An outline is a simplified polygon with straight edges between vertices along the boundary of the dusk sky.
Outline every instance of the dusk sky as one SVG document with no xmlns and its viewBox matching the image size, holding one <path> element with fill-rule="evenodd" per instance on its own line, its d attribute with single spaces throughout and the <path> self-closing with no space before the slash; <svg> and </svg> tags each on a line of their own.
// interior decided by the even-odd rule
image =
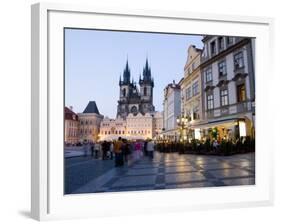
<svg viewBox="0 0 281 224">
<path fill-rule="evenodd" d="M 132 76 L 137 83 L 145 63 L 147 57 L 155 84 L 153 103 L 157 111 L 163 111 L 163 91 L 166 85 L 170 83 L 174 80 L 177 82 L 183 77 L 184 71 L 184 67 L 187 57 L 187 47 L 192 44 L 199 48 L 203 47 L 202 41 L 202 36 L 186 35 L 164 34 L 133 32 L 101 31 L 95 30 L 65 29 L 65 103 L 67 107 L 72 106 L 75 113 L 83 112 L 89 101 L 96 101 L 100 113 L 111 118 L 115 118 L 117 110 L 117 102 L 119 98 L 119 78 L 123 73 L 126 63 L 127 57 Z"/>
</svg>

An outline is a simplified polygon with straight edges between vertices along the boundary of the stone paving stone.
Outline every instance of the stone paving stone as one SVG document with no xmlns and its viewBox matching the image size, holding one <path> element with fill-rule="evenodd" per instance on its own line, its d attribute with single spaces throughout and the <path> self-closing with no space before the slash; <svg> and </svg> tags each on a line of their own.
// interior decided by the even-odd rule
<svg viewBox="0 0 281 224">
<path fill-rule="evenodd" d="M 176 153 L 161 153 L 155 152 L 155 156 L 153 160 L 143 156 L 139 161 L 131 160 L 123 167 L 115 168 L 114 161 L 100 161 L 84 159 L 67 159 L 66 169 L 67 177 L 72 179 L 68 183 L 73 184 L 75 179 L 76 185 L 70 186 L 68 193 L 114 192 L 127 191 L 157 190 L 183 188 L 220 186 L 239 185 L 247 185 L 255 183 L 255 166 L 254 153 L 224 157 L 220 156 L 184 155 L 180 155 Z M 83 175 L 79 174 L 82 171 L 84 171 Z"/>
<path fill-rule="evenodd" d="M 181 173 L 182 172 L 186 172 L 197 171 L 194 167 L 190 166 L 176 166 L 172 167 L 166 167 L 165 170 L 166 173 L 173 173 L 177 172 Z"/>
<path fill-rule="evenodd" d="M 203 160 L 196 160 L 192 162 L 197 165 L 208 164 L 214 164 L 215 162 L 215 164 L 219 163 L 219 161 L 215 159 L 209 159 L 211 160 L 205 159 Z"/>
<path fill-rule="evenodd" d="M 205 187 L 214 187 L 215 185 L 213 183 L 205 181 L 206 182 L 196 182 L 181 184 L 170 184 L 165 186 L 165 189 L 170 189 L 185 188 L 190 188 Z"/>
<path fill-rule="evenodd" d="M 139 175 L 152 174 L 156 174 L 158 173 L 158 169 L 156 168 L 146 168 L 142 169 L 135 169 L 127 170 L 129 171 L 125 174 L 128 175 Z"/>
<path fill-rule="evenodd" d="M 121 178 L 112 185 L 112 187 L 125 187 L 136 186 L 134 187 L 138 188 L 138 185 L 154 185 L 156 180 L 156 176 L 140 176 L 136 177 L 132 176 L 126 176 L 128 177 L 123 177 Z"/>
<path fill-rule="evenodd" d="M 175 166 L 188 166 L 189 165 L 190 167 L 191 163 L 186 161 L 185 162 L 181 162 L 173 161 L 174 162 L 169 162 L 165 163 L 166 168 L 168 166 L 172 167 Z"/>
<path fill-rule="evenodd" d="M 230 162 L 233 164 L 237 166 L 245 167 L 248 166 L 246 167 L 251 166 L 255 166 L 255 163 L 251 161 L 243 161 L 241 162 Z"/>
<path fill-rule="evenodd" d="M 201 173 L 197 172 L 190 172 L 192 173 L 187 173 L 181 174 L 183 173 L 177 174 L 166 174 L 166 183 L 176 183 L 192 181 L 197 180 L 205 180 L 205 178 Z"/>
<path fill-rule="evenodd" d="M 141 165 L 135 165 L 131 168 L 136 169 L 146 169 L 151 168 L 149 169 L 158 168 L 159 165 L 153 164 L 146 164 L 148 165 L 143 164 Z"/>
<path fill-rule="evenodd" d="M 255 178 L 238 178 L 236 179 L 231 179 L 223 180 L 224 183 L 229 186 L 240 185 L 254 185 L 255 183 Z"/>
<path fill-rule="evenodd" d="M 213 163 L 209 164 L 204 164 L 198 165 L 203 169 L 207 170 L 216 169 L 222 169 L 233 168 L 233 166 L 227 163 Z"/>
<path fill-rule="evenodd" d="M 210 170 L 209 173 L 210 173 L 217 178 L 234 177 L 240 177 L 253 175 L 248 171 L 246 171 L 241 169 L 233 168 L 235 169 L 231 169 L 215 170 Z"/>
</svg>

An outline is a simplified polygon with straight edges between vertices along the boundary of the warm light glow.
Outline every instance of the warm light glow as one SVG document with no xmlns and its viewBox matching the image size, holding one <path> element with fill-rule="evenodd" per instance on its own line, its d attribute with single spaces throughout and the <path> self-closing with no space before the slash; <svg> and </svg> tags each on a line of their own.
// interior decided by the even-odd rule
<svg viewBox="0 0 281 224">
<path fill-rule="evenodd" d="M 239 129 L 240 137 L 245 137 L 246 135 L 246 125 L 244 121 L 239 121 Z"/>
<path fill-rule="evenodd" d="M 200 140 L 201 138 L 201 136 L 200 129 L 196 128 L 198 129 L 194 129 L 195 136 L 195 140 L 196 139 Z"/>
</svg>

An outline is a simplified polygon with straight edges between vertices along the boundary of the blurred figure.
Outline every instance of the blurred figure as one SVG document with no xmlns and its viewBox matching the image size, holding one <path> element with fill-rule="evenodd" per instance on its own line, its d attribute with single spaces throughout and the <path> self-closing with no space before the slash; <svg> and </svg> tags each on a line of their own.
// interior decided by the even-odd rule
<svg viewBox="0 0 281 224">
<path fill-rule="evenodd" d="M 120 138 L 119 136 L 118 141 L 116 141 L 114 145 L 115 161 L 115 165 L 116 167 L 121 166 L 123 166 L 124 162 L 123 161 L 122 149 L 123 143 L 121 137 Z"/>
<path fill-rule="evenodd" d="M 107 141 L 103 141 L 102 146 L 101 144 L 102 150 L 102 160 L 105 160 L 107 155 L 107 144 L 108 146 Z"/>
<path fill-rule="evenodd" d="M 149 140 L 148 144 L 147 142 L 147 152 L 148 156 L 152 159 L 154 158 L 154 149 L 155 145 L 153 141 L 152 140 Z"/>
<path fill-rule="evenodd" d="M 114 144 L 113 142 L 110 142 L 110 159 L 113 160 Z"/>
<path fill-rule="evenodd" d="M 95 158 L 98 159 L 100 150 L 101 150 L 101 146 L 99 142 L 96 142 L 94 148 L 95 154 Z"/>
<path fill-rule="evenodd" d="M 136 142 L 134 146 L 135 148 L 135 159 L 138 160 L 140 159 L 141 155 L 142 151 L 141 153 L 142 149 L 142 146 L 140 142 Z"/>
</svg>

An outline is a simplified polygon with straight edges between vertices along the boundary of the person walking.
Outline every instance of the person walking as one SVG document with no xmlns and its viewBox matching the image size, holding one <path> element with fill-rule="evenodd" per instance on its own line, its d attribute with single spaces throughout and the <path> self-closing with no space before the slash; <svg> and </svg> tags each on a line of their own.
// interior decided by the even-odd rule
<svg viewBox="0 0 281 224">
<path fill-rule="evenodd" d="M 155 145 L 153 141 L 152 140 L 149 140 L 148 144 L 147 142 L 147 151 L 148 155 L 152 160 L 154 157 L 154 149 Z"/>
<path fill-rule="evenodd" d="M 135 144 L 135 159 L 138 160 L 140 159 L 142 147 L 141 148 L 141 143 L 137 141 Z"/>
<path fill-rule="evenodd" d="M 102 160 L 105 160 L 107 155 L 107 142 L 105 141 L 104 140 L 101 146 L 102 148 Z"/>
<path fill-rule="evenodd" d="M 148 152 L 147 147 L 148 141 L 145 141 L 144 144 L 144 155 L 147 156 L 148 156 Z"/>
<path fill-rule="evenodd" d="M 110 159 L 113 160 L 114 144 L 113 142 L 110 142 Z"/>
<path fill-rule="evenodd" d="M 122 149 L 123 143 L 121 137 L 120 138 L 119 136 L 118 141 L 116 141 L 114 145 L 115 161 L 115 165 L 116 167 L 121 166 L 123 166 L 123 160 Z"/>
<path fill-rule="evenodd" d="M 88 147 L 88 143 L 84 143 L 83 149 L 84 155 L 85 158 L 87 155 Z"/>
<path fill-rule="evenodd" d="M 91 156 L 93 159 L 94 155 L 94 151 L 95 143 L 92 143 L 91 146 Z"/>
<path fill-rule="evenodd" d="M 94 146 L 95 156 L 96 159 L 98 159 L 100 150 L 101 150 L 101 146 L 99 142 L 96 142 Z"/>
</svg>

